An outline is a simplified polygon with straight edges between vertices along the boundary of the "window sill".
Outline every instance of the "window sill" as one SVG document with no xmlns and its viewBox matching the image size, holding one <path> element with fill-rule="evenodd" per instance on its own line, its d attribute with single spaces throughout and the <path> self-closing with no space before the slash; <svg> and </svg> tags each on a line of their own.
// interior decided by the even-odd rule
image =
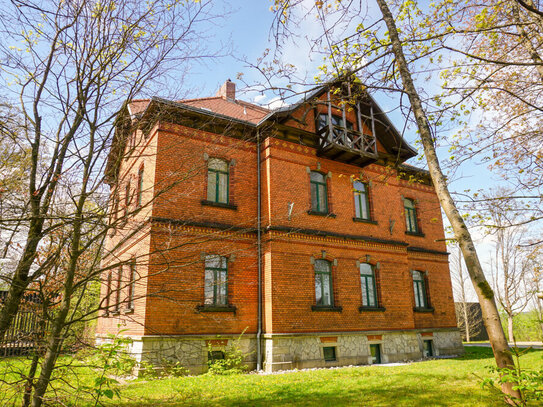
<svg viewBox="0 0 543 407">
<path fill-rule="evenodd" d="M 378 223 L 379 222 L 370 219 L 360 218 L 354 217 L 352 218 L 354 222 L 358 222 L 363 223 L 373 224 L 377 225 Z"/>
<path fill-rule="evenodd" d="M 333 213 L 325 212 L 319 212 L 311 210 L 309 210 L 306 212 L 310 215 L 321 216 L 323 217 L 336 218 L 337 215 Z"/>
<path fill-rule="evenodd" d="M 126 308 L 122 310 L 123 314 L 129 314 L 134 313 L 134 308 Z"/>
<path fill-rule="evenodd" d="M 342 312 L 342 308 L 343 309 L 341 306 L 337 306 L 319 305 L 314 305 L 311 307 L 312 311 L 323 311 L 338 312 Z"/>
<path fill-rule="evenodd" d="M 113 311 L 112 311 L 108 314 L 111 316 L 116 316 L 120 315 L 120 310 L 115 310 Z"/>
<path fill-rule="evenodd" d="M 232 204 L 228 203 L 223 203 L 205 200 L 203 200 L 202 199 L 201 204 L 205 206 L 210 206 L 223 208 L 228 209 L 237 210 L 237 205 Z"/>
<path fill-rule="evenodd" d="M 425 237 L 425 234 L 421 232 L 417 232 L 405 231 L 405 234 L 408 235 L 412 236 Z"/>
<path fill-rule="evenodd" d="M 231 312 L 236 313 L 236 309 L 238 309 L 234 306 L 229 304 L 230 305 L 198 305 L 195 309 L 199 312 Z"/>
<path fill-rule="evenodd" d="M 432 307 L 414 307 L 413 310 L 415 312 L 429 313 L 433 313 L 434 312 L 434 308 Z"/>
<path fill-rule="evenodd" d="M 359 308 L 359 312 L 382 312 L 386 311 L 386 308 L 384 307 L 376 307 L 360 306 Z"/>
</svg>

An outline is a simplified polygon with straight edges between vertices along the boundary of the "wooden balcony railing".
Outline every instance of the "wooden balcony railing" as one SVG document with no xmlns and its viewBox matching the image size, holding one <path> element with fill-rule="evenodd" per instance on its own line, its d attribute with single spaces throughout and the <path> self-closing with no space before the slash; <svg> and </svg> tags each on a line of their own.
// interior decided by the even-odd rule
<svg viewBox="0 0 543 407">
<path fill-rule="evenodd" d="M 326 156 L 330 158 L 346 162 L 354 162 L 358 164 L 364 164 L 377 159 L 377 151 L 376 140 L 374 136 L 370 134 L 366 134 L 339 126 L 326 126 L 316 131 L 319 138 L 319 155 Z"/>
</svg>

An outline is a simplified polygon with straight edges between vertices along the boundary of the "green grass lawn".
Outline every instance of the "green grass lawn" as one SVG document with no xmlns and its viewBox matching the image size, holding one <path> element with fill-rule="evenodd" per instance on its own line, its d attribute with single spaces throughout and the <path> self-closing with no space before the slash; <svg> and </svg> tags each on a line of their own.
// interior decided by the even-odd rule
<svg viewBox="0 0 543 407">
<path fill-rule="evenodd" d="M 225 376 L 203 376 L 148 380 L 135 380 L 121 386 L 121 398 L 103 402 L 108 406 L 299 406 L 495 406 L 502 405 L 501 397 L 487 389 L 481 389 L 479 377 L 492 376 L 487 367 L 494 365 L 491 349 L 479 347 L 466 348 L 466 354 L 461 358 L 425 361 L 402 366 L 364 366 L 348 368 L 305 371 L 271 375 L 250 374 Z M 524 368 L 541 368 L 543 364 L 543 351 L 531 350 L 521 357 L 521 363 Z M 73 387 L 65 401 L 70 405 L 90 405 L 81 399 L 76 401 L 76 380 L 74 375 L 71 381 L 57 382 L 57 389 L 69 385 Z M 79 380 L 89 384 L 93 373 L 88 369 L 82 368 L 79 372 Z"/>
</svg>

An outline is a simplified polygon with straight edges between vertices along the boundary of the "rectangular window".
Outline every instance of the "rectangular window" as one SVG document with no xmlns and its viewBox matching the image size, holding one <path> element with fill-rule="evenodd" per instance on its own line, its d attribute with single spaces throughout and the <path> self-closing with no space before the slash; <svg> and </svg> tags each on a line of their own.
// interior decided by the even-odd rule
<svg viewBox="0 0 543 407">
<path fill-rule="evenodd" d="M 208 174 L 207 197 L 208 201 L 227 204 L 229 201 L 229 166 L 227 162 L 223 160 L 215 158 L 210 158 L 208 162 Z"/>
<path fill-rule="evenodd" d="M 380 344 L 370 344 L 370 352 L 371 356 L 372 364 L 381 364 L 381 348 Z"/>
<path fill-rule="evenodd" d="M 320 213 L 328 213 L 327 189 L 326 176 L 320 172 L 312 171 L 310 175 L 311 199 L 311 207 L 312 211 Z"/>
<path fill-rule="evenodd" d="M 332 283 L 331 268 L 330 263 L 326 260 L 319 259 L 315 261 L 314 269 L 315 271 L 315 283 L 316 301 L 316 305 L 329 306 L 333 306 Z"/>
<path fill-rule="evenodd" d="M 216 255 L 208 255 L 205 259 L 205 285 L 204 290 L 205 296 L 204 305 L 228 305 L 228 297 L 227 276 L 228 272 L 227 267 L 227 259 L 228 258 Z"/>
<path fill-rule="evenodd" d="M 405 198 L 404 201 L 404 208 L 406 220 L 406 228 L 407 232 L 415 233 L 419 232 L 417 221 L 417 217 L 415 204 L 414 200 Z"/>
<path fill-rule="evenodd" d="M 127 309 L 133 310 L 134 308 L 135 285 L 136 277 L 136 264 L 134 260 L 130 263 L 129 270 L 129 274 L 130 272 L 128 285 L 127 306 L 126 304 Z"/>
<path fill-rule="evenodd" d="M 423 357 L 432 357 L 433 355 L 433 341 L 431 340 L 423 340 Z"/>
<path fill-rule="evenodd" d="M 327 362 L 335 361 L 337 360 L 336 355 L 336 347 L 323 347 L 323 352 L 324 360 Z"/>
<path fill-rule="evenodd" d="M 115 297 L 114 312 L 119 312 L 120 308 L 121 301 L 121 297 L 122 277 L 122 267 L 119 267 L 117 271 L 117 275 L 116 288 Z"/>
<path fill-rule="evenodd" d="M 210 350 L 212 351 L 208 351 L 208 362 L 212 363 L 215 361 L 219 360 L 223 360 L 225 359 L 225 355 L 223 351 L 219 350 Z"/>
<path fill-rule="evenodd" d="M 363 307 L 377 307 L 377 297 L 375 275 L 374 270 L 372 265 L 367 263 L 361 263 L 360 266 L 361 286 L 362 290 L 362 303 Z"/>
<path fill-rule="evenodd" d="M 348 129 L 349 130 L 353 130 L 353 125 L 350 121 L 346 121 L 346 126 L 343 125 L 343 119 L 341 116 L 337 115 L 332 115 L 331 120 L 333 126 L 338 127 L 344 127 Z M 328 126 L 328 114 L 322 113 L 321 113 L 318 118 L 318 129 L 322 129 L 324 127 Z"/>
<path fill-rule="evenodd" d="M 367 184 L 359 181 L 355 181 L 353 185 L 354 190 L 355 208 L 355 214 L 356 218 L 367 220 L 370 220 L 369 199 L 368 189 Z"/>
<path fill-rule="evenodd" d="M 427 308 L 428 305 L 427 300 L 425 283 L 424 276 L 423 272 L 419 271 L 412 271 L 413 279 L 413 283 L 415 302 L 415 308 Z"/>
<path fill-rule="evenodd" d="M 136 204 L 138 208 L 141 207 L 142 203 L 143 184 L 144 174 L 144 168 L 142 165 L 138 172 L 138 177 L 137 196 Z"/>
</svg>

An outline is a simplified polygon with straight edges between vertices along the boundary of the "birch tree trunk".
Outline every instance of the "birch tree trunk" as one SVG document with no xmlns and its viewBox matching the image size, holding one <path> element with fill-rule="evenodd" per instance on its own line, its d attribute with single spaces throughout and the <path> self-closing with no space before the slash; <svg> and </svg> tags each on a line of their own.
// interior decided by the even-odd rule
<svg viewBox="0 0 543 407">
<path fill-rule="evenodd" d="M 406 60 L 398 33 L 394 18 L 385 0 L 376 0 L 381 12 L 389 33 L 392 49 L 396 59 L 396 64 L 402 80 L 404 91 L 408 96 L 410 103 L 418 128 L 429 170 L 439 201 L 451 225 L 463 255 L 473 285 L 481 306 L 483 317 L 498 368 L 514 368 L 514 362 L 501 323 L 493 292 L 484 274 L 470 233 L 450 194 L 445 177 L 440 166 L 426 114 L 423 108 L 422 102 L 416 89 Z M 521 399 L 521 395 L 518 391 L 513 389 L 515 383 L 507 383 L 502 386 L 502 391 L 513 398 Z"/>
</svg>

